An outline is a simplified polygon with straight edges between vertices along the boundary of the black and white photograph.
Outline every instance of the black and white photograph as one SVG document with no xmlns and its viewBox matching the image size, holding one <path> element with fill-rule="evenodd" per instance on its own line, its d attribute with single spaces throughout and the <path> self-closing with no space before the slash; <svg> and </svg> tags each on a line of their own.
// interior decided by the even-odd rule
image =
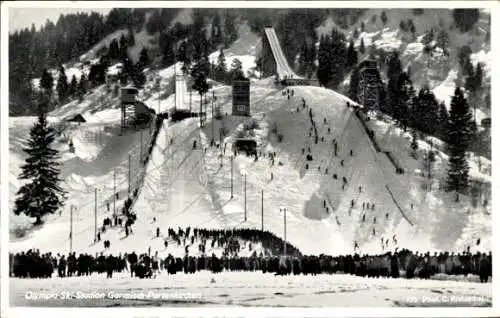
<svg viewBox="0 0 500 318">
<path fill-rule="evenodd" d="M 109 1 L 92 7 L 81 2 L 27 3 L 2 2 L 9 24 L 1 48 L 8 51 L 8 104 L 4 124 L 8 126 L 6 178 L 8 209 L 1 235 L 8 236 L 2 282 L 8 285 L 8 306 L 57 308 L 176 307 L 294 307 L 298 308 L 365 307 L 493 307 L 492 260 L 493 233 L 492 182 L 492 10 L 498 2 L 478 2 L 476 7 L 447 0 L 440 9 L 422 2 L 386 2 L 381 8 L 355 1 L 337 7 L 334 0 L 322 7 L 275 2 L 254 6 L 251 2 L 203 3 L 193 6 L 189 1 L 142 3 Z"/>
</svg>

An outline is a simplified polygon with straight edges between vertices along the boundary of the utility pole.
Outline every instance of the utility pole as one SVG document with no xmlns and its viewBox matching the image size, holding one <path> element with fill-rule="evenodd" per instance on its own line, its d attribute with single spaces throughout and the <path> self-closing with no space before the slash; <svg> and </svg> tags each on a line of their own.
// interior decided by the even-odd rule
<svg viewBox="0 0 500 318">
<path fill-rule="evenodd" d="M 263 194 L 264 196 L 264 191 L 262 188 L 261 193 L 261 231 L 264 231 L 264 199 Z"/>
<path fill-rule="evenodd" d="M 95 214 L 94 212 L 95 220 L 95 237 L 94 242 L 97 242 L 97 193 L 98 189 L 96 187 L 95 189 Z"/>
<path fill-rule="evenodd" d="M 161 81 L 160 83 L 161 78 L 159 77 L 158 76 L 159 81 L 158 82 L 158 113 L 159 115 L 161 111 L 160 108 L 160 104 L 161 88 Z"/>
<path fill-rule="evenodd" d="M 231 155 L 231 195 L 230 199 L 233 199 L 233 155 Z"/>
<path fill-rule="evenodd" d="M 116 208 L 115 210 L 116 204 L 116 169 L 114 169 L 113 180 L 113 217 L 117 216 L 116 215 Z"/>
<path fill-rule="evenodd" d="M 245 217 L 244 219 L 246 223 L 247 220 L 247 204 L 246 200 L 247 202 L 246 193 L 246 172 L 244 175 L 244 206 Z"/>
<path fill-rule="evenodd" d="M 192 87 L 190 87 L 189 90 L 189 97 L 190 95 L 189 104 L 189 110 L 191 113 L 192 107 L 191 108 L 192 103 Z"/>
<path fill-rule="evenodd" d="M 74 206 L 72 205 L 71 204 L 70 211 L 70 253 L 72 253 L 73 241 L 73 210 Z"/>
<path fill-rule="evenodd" d="M 128 193 L 130 196 L 131 184 L 131 156 L 129 152 L 128 159 Z"/>
<path fill-rule="evenodd" d="M 284 254 L 285 258 L 287 254 L 286 251 L 286 243 L 287 245 L 286 240 L 286 208 L 282 209 L 284 210 Z"/>
<path fill-rule="evenodd" d="M 200 94 L 200 109 L 199 113 L 200 121 L 200 128 L 204 127 L 203 126 L 203 96 L 204 95 Z"/>
<path fill-rule="evenodd" d="M 212 144 L 214 141 L 214 104 L 215 94 L 213 91 L 212 106 Z"/>
<path fill-rule="evenodd" d="M 205 91 L 205 111 L 204 120 L 206 123 L 207 119 L 207 103 L 208 105 L 207 98 L 207 94 Z"/>
</svg>

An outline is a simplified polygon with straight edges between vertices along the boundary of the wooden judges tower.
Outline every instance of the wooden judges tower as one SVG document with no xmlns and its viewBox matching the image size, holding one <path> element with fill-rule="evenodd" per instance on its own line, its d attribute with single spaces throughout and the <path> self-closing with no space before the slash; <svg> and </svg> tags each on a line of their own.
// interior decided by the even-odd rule
<svg viewBox="0 0 500 318">
<path fill-rule="evenodd" d="M 360 78 L 359 77 L 358 90 L 358 99 L 361 105 L 363 105 L 367 110 L 376 109 L 380 109 L 379 100 L 379 96 L 380 76 L 377 65 L 377 61 L 370 59 L 365 59 L 358 65 Z"/>
<path fill-rule="evenodd" d="M 239 116 L 250 116 L 250 81 L 246 79 L 246 80 L 233 80 L 232 90 L 233 104 L 232 111 L 232 115 Z"/>
<path fill-rule="evenodd" d="M 136 96 L 138 92 L 137 88 L 130 86 L 120 88 L 121 120 L 121 128 L 122 132 L 133 118 L 134 116 L 135 110 L 134 110 L 136 102 Z"/>
</svg>

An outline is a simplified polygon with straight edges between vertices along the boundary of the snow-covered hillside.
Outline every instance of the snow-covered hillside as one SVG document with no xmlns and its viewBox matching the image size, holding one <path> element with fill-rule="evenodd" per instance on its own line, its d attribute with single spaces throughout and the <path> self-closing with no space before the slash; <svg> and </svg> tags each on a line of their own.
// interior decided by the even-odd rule
<svg viewBox="0 0 500 318">
<path fill-rule="evenodd" d="M 234 199 L 230 201 L 230 145 L 245 122 L 244 118 L 225 117 L 215 123 L 216 140 L 222 123 L 229 133 L 224 142 L 228 144 L 220 166 L 220 149 L 208 147 L 212 129 L 210 121 L 200 132 L 196 119 L 164 124 L 146 174 L 144 185 L 134 209 L 140 217 L 132 235 L 124 240 L 122 233 L 109 230 L 102 236 L 114 242 L 112 250 L 121 251 L 144 249 L 160 250 L 163 241 L 150 239 L 155 227 L 150 221 L 155 217 L 160 227 L 192 226 L 214 228 L 261 227 L 261 190 L 264 190 L 264 227 L 281 237 L 283 229 L 283 215 L 279 208 L 287 208 L 287 239 L 305 253 L 322 253 L 339 254 L 352 252 L 354 240 L 358 242 L 363 252 L 380 253 L 380 238 L 397 236 L 398 246 L 421 250 L 450 250 L 461 251 L 480 237 L 484 240 L 479 249 L 490 249 L 491 218 L 479 210 L 473 210 L 465 198 L 457 205 L 450 196 L 436 188 L 427 193 L 421 189 L 422 179 L 415 171 L 419 165 L 408 155 L 398 158 L 409 172 L 403 176 L 396 175 L 393 167 L 384 154 L 375 151 L 352 109 L 346 108 L 346 98 L 330 90 L 310 87 L 293 87 L 295 94 L 289 102 L 282 92 L 257 82 L 251 89 L 252 111 L 259 124 L 255 132 L 261 152 L 277 152 L 275 165 L 271 167 L 269 158 L 262 157 L 257 161 L 240 154 L 234 160 Z M 95 252 L 101 248 L 88 243 L 93 239 L 93 189 L 98 186 L 98 220 L 112 214 L 105 211 L 105 201 L 112 197 L 113 168 L 117 170 L 117 187 L 123 199 L 127 190 L 126 174 L 127 152 L 137 159 L 139 133 L 118 137 L 115 132 L 102 135 L 103 143 L 96 140 L 93 144 L 94 155 L 87 153 L 79 156 L 78 142 L 75 156 L 64 153 L 63 175 L 70 190 L 70 199 L 62 216 L 55 216 L 42 228 L 30 234 L 28 238 L 12 244 L 13 250 L 23 250 L 36 245 L 42 249 L 65 251 L 69 224 L 69 206 L 73 204 L 78 210 L 75 225 L 75 248 Z M 316 146 L 309 136 L 310 123 L 300 98 L 305 98 L 319 126 L 319 135 L 326 138 Z M 387 144 L 407 153 L 406 139 L 397 130 L 385 131 Z M 18 142 L 11 142 L 12 163 L 11 176 L 15 176 L 21 159 Z M 247 222 L 243 221 L 244 208 L 243 173 L 247 173 Z M 301 149 L 310 147 L 314 158 L 307 171 Z M 11 123 L 12 136 L 18 140 L 27 126 Z M 413 226 L 406 221 L 385 186 L 388 185 Z M 275 125 L 285 138 L 280 144 L 272 134 L 271 127 Z M 93 128 L 75 127 L 86 144 L 92 141 L 83 137 Z M 334 137 L 339 145 L 339 157 L 334 157 L 332 143 Z M 375 210 L 363 211 L 362 202 L 375 203 Z M 202 148 L 192 149 L 193 140 L 208 148 L 205 154 Z M 223 113 L 230 112 L 231 102 L 222 104 Z M 223 87 L 216 87 L 217 95 L 229 94 Z M 340 179 L 345 176 L 349 182 L 343 191 Z M 323 207 L 323 199 L 328 202 L 330 214 Z M 443 171 L 439 160 L 434 171 Z M 106 126 L 117 127 L 110 119 Z M 193 94 L 193 104 L 197 106 L 197 96 Z M 361 221 L 362 213 L 366 213 L 366 222 Z M 333 178 L 333 173 L 338 174 L 338 181 Z M 96 117 L 103 116 L 102 112 L 96 112 Z M 134 172 L 140 171 L 137 163 Z M 351 209 L 352 198 L 356 202 Z M 339 164 L 344 159 L 344 168 Z M 377 235 L 371 234 L 374 227 Z"/>
<path fill-rule="evenodd" d="M 145 151 L 150 129 L 119 134 L 120 115 L 118 101 L 102 86 L 87 94 L 82 102 L 74 101 L 52 111 L 49 119 L 65 129 L 57 144 L 62 156 L 62 175 L 69 198 L 61 215 L 49 216 L 44 227 L 29 230 L 24 238 L 12 238 L 11 251 L 18 251 L 36 247 L 43 251 L 68 252 L 69 210 L 75 205 L 74 250 L 94 253 L 102 251 L 102 247 L 94 244 L 94 195 L 97 187 L 97 219 L 100 226 L 103 218 L 112 215 L 105 205 L 113 199 L 114 174 L 116 170 L 117 210 L 121 209 L 128 190 L 128 168 L 130 155 L 132 188 L 142 185 L 133 208 L 138 216 L 133 235 L 126 237 L 117 228 L 106 231 L 101 237 L 112 241 L 110 252 L 146 251 L 150 246 L 153 251 L 164 251 L 162 240 L 154 239 L 154 231 L 158 225 L 164 233 L 168 227 L 187 226 L 212 228 L 261 227 L 262 191 L 264 227 L 278 236 L 283 237 L 283 208 L 287 211 L 287 240 L 305 254 L 352 254 L 355 240 L 363 253 L 382 253 L 381 239 L 390 239 L 390 244 L 384 249 L 407 248 L 419 251 L 443 250 L 460 252 L 471 245 L 471 251 L 491 249 L 491 206 L 472 208 L 471 199 L 463 196 L 457 204 L 452 194 L 445 193 L 439 186 L 446 171 L 446 155 L 436 147 L 437 158 L 432 171 L 435 176 L 431 185 L 422 175 L 423 153 L 430 145 L 424 140 L 420 140 L 417 160 L 410 155 L 409 137 L 385 120 L 373 118 L 366 122 L 356 116 L 354 109 L 346 107 L 348 98 L 331 90 L 315 87 L 289 87 L 295 93 L 288 99 L 282 88 L 275 87 L 272 79 L 253 80 L 250 91 L 252 119 L 232 116 L 231 88 L 214 82 L 213 90 L 224 117 L 214 120 L 208 107 L 206 124 L 201 130 L 197 119 L 193 118 L 176 123 L 164 121 L 149 163 L 145 167 L 139 163 L 140 153 Z M 10 118 L 10 204 L 20 184 L 17 178 L 25 156 L 21 148 L 35 118 Z M 154 88 L 153 80 L 159 78 L 163 89 L 169 84 L 174 73 L 174 66 L 161 70 L 147 70 L 148 81 L 138 97 L 154 110 L 167 111 L 179 103 L 174 96 L 166 96 Z M 243 61 L 244 72 L 252 70 L 259 39 L 249 32 L 224 52 L 228 61 L 236 57 Z M 233 199 L 230 200 L 232 143 L 245 132 L 255 135 L 261 155 L 257 161 L 241 154 L 233 158 Z M 481 170 L 471 158 L 471 175 L 491 187 L 488 169 L 492 164 L 485 159 Z M 11 216 L 11 234 L 28 229 L 29 220 L 23 216 Z M 391 37 L 399 33 L 389 30 L 371 38 L 381 46 L 399 42 Z M 63 120 L 80 113 L 88 121 L 80 125 L 62 125 Z M 390 152 L 404 169 L 406 174 L 396 174 L 394 166 L 384 151 Z M 375 131 L 375 138 L 383 152 L 377 152 L 362 124 Z M 315 144 L 308 113 L 311 109 L 320 141 Z M 226 132 L 219 147 L 209 147 L 212 136 L 218 142 L 221 127 Z M 407 55 L 420 54 L 417 43 L 406 47 Z M 199 95 L 193 91 L 192 106 L 198 110 Z M 67 144 L 69 139 L 73 140 L 75 152 L 71 153 Z M 366 38 L 376 30 L 367 24 Z M 333 139 L 338 143 L 338 155 L 334 154 Z M 269 157 L 270 153 L 277 153 L 273 166 Z M 308 147 L 313 159 L 307 162 Z M 214 52 L 209 58 L 216 59 L 218 52 Z M 364 203 L 370 203 L 370 209 L 363 208 Z M 342 180 L 345 176 L 347 184 L 343 187 Z M 244 222 L 245 200 L 247 218 Z M 475 245 L 479 237 L 482 244 Z M 195 139 L 198 147 L 193 149 Z"/>
<path fill-rule="evenodd" d="M 116 207 L 117 211 L 121 209 L 128 190 L 128 154 L 131 154 L 131 171 L 137 171 L 141 168 L 139 162 L 141 132 L 130 132 L 120 137 L 120 111 L 118 99 L 103 85 L 86 94 L 82 102 L 75 100 L 56 109 L 49 114 L 49 121 L 63 131 L 55 146 L 61 151 L 63 164 L 62 171 L 64 180 L 63 185 L 68 192 L 68 200 L 61 216 L 50 216 L 45 227 L 27 235 L 19 244 L 19 249 L 24 249 L 38 241 L 39 235 L 46 237 L 49 246 L 54 237 L 59 237 L 61 241 L 67 240 L 69 225 L 69 209 L 75 205 L 75 232 L 80 231 L 80 239 L 74 238 L 86 245 L 93 238 L 94 190 L 98 188 L 98 207 L 99 221 L 103 219 L 107 201 L 112 201 L 113 181 L 113 170 L 116 170 L 116 184 L 120 197 Z M 10 192 L 9 204 L 12 211 L 15 194 L 22 184 L 18 179 L 20 168 L 25 158 L 25 154 L 22 150 L 31 127 L 37 119 L 33 117 L 13 117 L 9 119 L 11 164 L 9 176 Z M 175 95 L 168 96 L 158 91 L 153 81 L 160 80 L 160 86 L 162 90 L 171 83 L 174 75 L 174 66 L 163 69 L 146 71 L 146 75 L 149 81 L 139 93 L 139 99 L 155 111 L 165 112 L 175 106 Z M 251 72 L 254 50 L 257 40 L 257 36 L 248 32 L 225 52 L 229 60 L 235 55 L 243 61 L 243 72 Z M 31 220 L 23 215 L 16 216 L 11 213 L 10 222 L 10 229 L 13 241 L 17 235 L 31 231 Z M 67 75 L 75 73 L 78 79 L 82 71 L 88 73 L 89 65 L 77 64 L 73 67 L 66 67 Z M 81 114 L 87 122 L 81 125 L 64 122 L 77 114 Z M 221 96 L 221 100 L 227 99 L 230 92 L 226 87 L 215 88 L 222 91 L 227 96 Z M 142 132 L 143 144 L 147 145 L 149 128 Z M 193 105 L 199 105 L 199 95 L 193 91 Z M 70 153 L 68 144 L 71 138 L 75 147 L 75 153 Z M 138 176 L 132 172 L 132 189 Z M 177 63 L 177 74 L 181 74 L 181 64 Z M 112 65 L 109 70 L 114 71 L 117 65 Z M 214 52 L 211 56 L 218 56 L 218 52 Z M 66 246 L 62 245 L 60 250 L 65 250 Z M 86 220 L 83 224 L 77 220 Z M 53 74 L 58 74 L 54 69 Z M 145 145 L 143 151 L 147 151 Z"/>
<path fill-rule="evenodd" d="M 362 39 L 365 47 L 365 57 L 369 54 L 372 45 L 377 49 L 381 49 L 387 52 L 399 51 L 403 69 L 411 69 L 411 78 L 416 88 L 420 88 L 425 84 L 429 85 L 439 100 L 444 102 L 448 107 L 454 91 L 459 69 L 458 60 L 458 52 L 462 46 L 467 45 L 473 50 L 470 58 L 474 66 L 478 63 L 483 64 L 485 92 L 490 90 L 492 56 L 491 55 L 490 41 L 486 38 L 490 25 L 489 19 L 490 13 L 488 9 L 481 10 L 479 20 L 470 32 L 462 33 L 455 27 L 451 9 L 424 9 L 422 14 L 416 15 L 409 9 L 370 9 L 363 14 L 357 23 L 345 30 L 338 27 L 331 19 L 327 19 L 318 29 L 318 35 L 330 33 L 333 27 L 344 32 L 349 39 L 353 37 L 354 29 L 358 29 L 359 35 L 355 40 L 355 45 L 358 49 Z M 444 55 L 443 48 L 437 47 L 430 58 L 424 51 L 423 36 L 432 29 L 434 30 L 434 45 L 440 30 L 444 30 L 448 35 L 448 56 Z M 415 36 L 410 32 L 403 31 L 400 27 L 401 20 L 406 23 L 408 19 L 412 20 L 415 27 Z M 478 113 L 477 119 L 479 123 L 483 118 L 492 116 L 489 109 L 481 109 Z M 387 19 L 386 23 L 381 22 L 381 12 L 386 12 Z M 360 24 L 364 25 L 363 32 Z"/>
</svg>

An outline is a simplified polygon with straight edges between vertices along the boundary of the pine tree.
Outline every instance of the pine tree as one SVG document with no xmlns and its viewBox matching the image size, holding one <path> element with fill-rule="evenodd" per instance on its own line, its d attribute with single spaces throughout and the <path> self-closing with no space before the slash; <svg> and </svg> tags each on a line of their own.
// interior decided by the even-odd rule
<svg viewBox="0 0 500 318">
<path fill-rule="evenodd" d="M 92 65 L 89 74 L 88 78 L 94 87 L 95 86 L 104 84 L 106 80 L 106 76 L 107 68 L 106 66 L 100 63 L 94 65 Z"/>
<path fill-rule="evenodd" d="M 203 110 L 202 105 L 203 99 L 203 95 L 207 92 L 209 87 L 208 85 L 206 76 L 201 72 L 197 72 L 194 76 L 194 83 L 192 87 L 194 90 L 198 91 L 198 92 L 200 96 L 200 124 L 201 122 L 202 114 Z"/>
<path fill-rule="evenodd" d="M 329 49 L 331 45 L 329 37 L 322 36 L 320 40 L 319 48 L 318 53 L 318 62 L 317 77 L 319 81 L 320 85 L 325 86 L 328 84 L 329 79 L 331 75 L 331 66 L 330 51 Z"/>
<path fill-rule="evenodd" d="M 437 46 L 442 48 L 443 50 L 448 48 L 449 42 L 449 36 L 447 32 L 443 29 L 438 33 L 438 35 L 436 41 Z"/>
<path fill-rule="evenodd" d="M 481 63 L 479 63 L 476 65 L 475 82 L 475 87 L 476 91 L 482 87 L 483 76 L 483 72 Z"/>
<path fill-rule="evenodd" d="M 182 70 L 184 74 L 188 74 L 191 67 L 192 60 L 191 59 L 190 51 L 189 47 L 190 47 L 189 43 L 187 41 L 183 41 L 180 46 L 179 49 L 179 61 L 183 63 L 182 68 Z"/>
<path fill-rule="evenodd" d="M 425 133 L 429 134 L 434 135 L 438 132 L 439 128 L 439 119 L 438 114 L 439 110 L 439 106 L 434 94 L 426 85 L 419 92 L 418 97 L 415 104 L 413 114 L 413 126 L 417 129 Z"/>
<path fill-rule="evenodd" d="M 474 71 L 474 67 L 469 59 L 466 63 L 464 68 L 465 82 L 465 87 L 468 92 L 469 90 L 469 93 L 474 94 L 476 90 L 476 75 Z"/>
<path fill-rule="evenodd" d="M 120 50 L 119 56 L 123 56 L 127 51 L 128 50 L 128 46 L 127 39 L 123 33 L 122 33 L 120 37 L 119 44 L 119 52 Z"/>
<path fill-rule="evenodd" d="M 356 39 L 359 37 L 359 29 L 357 28 L 355 28 L 353 32 L 353 38 Z"/>
<path fill-rule="evenodd" d="M 387 73 L 388 80 L 387 93 L 387 101 L 382 109 L 386 113 L 392 116 L 396 116 L 396 113 L 401 103 L 400 77 L 402 73 L 402 68 L 401 63 L 399 59 L 399 55 L 397 52 L 393 52 L 390 57 L 388 62 Z"/>
<path fill-rule="evenodd" d="M 53 89 L 53 80 L 54 82 L 52 75 L 49 73 L 48 73 L 47 69 L 44 69 L 40 82 L 40 86 L 44 89 L 44 92 L 50 96 L 52 95 Z"/>
<path fill-rule="evenodd" d="M 390 55 L 388 63 L 387 74 L 389 81 L 392 85 L 391 89 L 392 88 L 396 87 L 400 76 L 402 72 L 402 68 L 400 59 L 399 58 L 399 53 L 396 51 Z"/>
<path fill-rule="evenodd" d="M 359 103 L 358 94 L 359 76 L 360 78 L 359 69 L 356 65 L 352 71 L 350 78 L 349 89 L 349 93 L 348 95 L 350 99 L 358 103 Z"/>
<path fill-rule="evenodd" d="M 45 107 L 41 107 L 37 122 L 35 123 L 30 132 L 30 137 L 24 150 L 28 156 L 22 168 L 18 179 L 30 181 L 20 188 L 16 194 L 14 214 L 18 215 L 22 213 L 28 216 L 36 219 L 33 225 L 39 225 L 43 224 L 42 217 L 48 214 L 52 214 L 59 210 L 64 205 L 65 195 L 65 191 L 58 185 L 62 181 L 59 176 L 60 172 L 58 158 L 59 160 L 58 151 L 50 147 L 55 139 L 55 130 L 49 126 L 46 118 Z"/>
<path fill-rule="evenodd" d="M 227 74 L 227 67 L 224 53 L 222 48 L 221 47 L 218 58 L 218 62 L 216 66 L 216 76 L 215 76 L 217 81 L 224 82 L 226 78 Z"/>
<path fill-rule="evenodd" d="M 127 40 L 126 42 L 128 47 L 133 47 L 135 44 L 135 35 L 131 27 L 129 27 L 126 39 Z"/>
<path fill-rule="evenodd" d="M 146 29 L 148 34 L 150 35 L 154 35 L 155 33 L 163 31 L 165 27 L 165 22 L 162 17 L 159 10 L 154 10 L 146 24 Z"/>
<path fill-rule="evenodd" d="M 299 65 L 298 74 L 300 75 L 304 75 L 307 73 L 308 63 L 308 57 L 309 53 L 308 50 L 307 41 L 304 40 L 300 54 L 299 59 Z"/>
<path fill-rule="evenodd" d="M 255 58 L 256 71 L 259 71 L 257 72 L 262 73 L 262 60 L 260 56 L 259 56 Z"/>
<path fill-rule="evenodd" d="M 358 55 L 356 50 L 354 47 L 354 43 L 351 39 L 347 52 L 347 65 L 350 67 L 354 66 L 352 65 L 357 65 L 358 61 Z"/>
<path fill-rule="evenodd" d="M 453 12 L 453 17 L 455 21 L 456 26 L 463 32 L 469 31 L 472 27 L 479 19 L 480 14 L 479 9 L 454 9 Z"/>
<path fill-rule="evenodd" d="M 227 13 L 224 22 L 224 28 L 225 40 L 224 42 L 225 48 L 228 48 L 230 44 L 234 42 L 238 37 L 238 33 L 235 26 L 234 19 L 233 17 L 228 14 Z"/>
<path fill-rule="evenodd" d="M 432 29 L 430 31 L 426 32 L 423 38 L 422 37 L 422 42 L 424 45 L 425 46 L 429 45 L 433 40 L 434 38 L 434 33 Z"/>
<path fill-rule="evenodd" d="M 472 50 L 469 45 L 465 45 L 460 48 L 458 55 L 459 60 L 459 64 L 461 67 L 462 72 L 465 69 L 466 65 L 470 60 L 470 55 L 472 54 Z"/>
<path fill-rule="evenodd" d="M 213 48 L 211 49 L 215 49 L 218 45 L 222 44 L 221 19 L 220 16 L 217 12 L 214 17 L 212 22 L 212 26 L 211 39 L 213 44 Z"/>
<path fill-rule="evenodd" d="M 68 95 L 68 82 L 64 67 L 61 65 L 59 69 L 59 75 L 56 87 L 57 92 L 59 101 L 61 103 L 65 101 Z"/>
<path fill-rule="evenodd" d="M 399 26 L 402 31 L 407 32 L 408 29 L 405 21 L 403 20 L 401 20 Z"/>
<path fill-rule="evenodd" d="M 120 51 L 118 41 L 115 39 L 113 39 L 110 44 L 109 46 L 108 53 L 109 57 L 114 60 L 114 59 L 118 59 L 120 56 Z"/>
<path fill-rule="evenodd" d="M 388 19 L 385 11 L 382 11 L 381 16 L 381 20 L 384 25 L 386 24 Z"/>
<path fill-rule="evenodd" d="M 449 152 L 449 162 L 447 184 L 447 190 L 459 192 L 465 190 L 468 186 L 468 176 L 469 168 L 466 156 L 466 151 L 472 136 L 472 116 L 469 109 L 469 106 L 460 87 L 457 87 L 451 101 L 451 105 L 447 131 L 447 137 Z"/>
<path fill-rule="evenodd" d="M 415 130 L 413 130 L 412 135 L 412 141 L 410 146 L 412 150 L 412 155 L 415 159 L 416 157 L 416 152 L 418 149 L 417 135 Z"/>
<path fill-rule="evenodd" d="M 146 67 L 150 65 L 151 61 L 151 60 L 149 57 L 148 51 L 147 48 L 142 48 L 141 52 L 140 53 L 138 64 L 139 69 L 142 70 Z"/>
<path fill-rule="evenodd" d="M 124 71 L 126 70 L 128 74 L 131 78 L 136 88 L 143 88 L 145 83 L 146 83 L 146 77 L 143 71 L 143 69 L 144 65 L 142 63 L 146 62 L 145 60 L 141 61 L 140 59 L 134 66 L 131 61 L 128 63 L 128 66 L 124 66 Z M 130 61 L 132 60 L 130 59 L 126 60 Z"/>
<path fill-rule="evenodd" d="M 200 45 L 199 49 L 202 50 L 200 54 L 201 54 L 200 57 L 193 66 L 191 70 L 191 73 L 192 77 L 196 77 L 196 74 L 200 72 L 204 74 L 206 78 L 207 77 L 209 76 L 211 67 L 208 58 L 208 54 L 207 47 Z"/>
<path fill-rule="evenodd" d="M 361 38 L 359 49 L 359 50 L 361 54 L 365 54 L 365 47 L 363 38 Z"/>
<path fill-rule="evenodd" d="M 347 52 L 344 34 L 335 29 L 332 32 L 332 39 L 331 44 L 330 57 L 331 75 L 329 79 L 329 84 L 333 89 L 337 89 L 339 85 L 343 82 L 346 68 L 347 56 Z"/>
<path fill-rule="evenodd" d="M 172 45 L 168 44 L 169 45 L 165 45 L 162 51 L 162 63 L 164 66 L 168 66 L 172 65 L 175 61 L 175 54 Z"/>
<path fill-rule="evenodd" d="M 438 121 L 439 121 L 438 127 L 439 133 L 439 137 L 443 139 L 445 141 L 448 139 L 446 138 L 447 132 L 447 128 L 449 117 L 448 111 L 444 102 L 441 102 L 439 105 Z"/>
<path fill-rule="evenodd" d="M 400 76 L 398 83 L 397 91 L 395 93 L 396 99 L 393 105 L 393 110 L 394 116 L 398 121 L 401 127 L 405 132 L 410 122 L 410 107 L 414 101 L 415 93 L 412 83 L 407 75 L 404 71 Z"/>
<path fill-rule="evenodd" d="M 85 73 L 81 73 L 83 74 L 81 75 L 77 90 L 77 94 L 80 99 L 81 99 L 88 89 L 88 82 Z"/>
<path fill-rule="evenodd" d="M 74 74 L 70 83 L 68 91 L 68 95 L 71 97 L 74 97 L 76 95 L 78 86 L 78 83 L 75 75 Z"/>
</svg>

